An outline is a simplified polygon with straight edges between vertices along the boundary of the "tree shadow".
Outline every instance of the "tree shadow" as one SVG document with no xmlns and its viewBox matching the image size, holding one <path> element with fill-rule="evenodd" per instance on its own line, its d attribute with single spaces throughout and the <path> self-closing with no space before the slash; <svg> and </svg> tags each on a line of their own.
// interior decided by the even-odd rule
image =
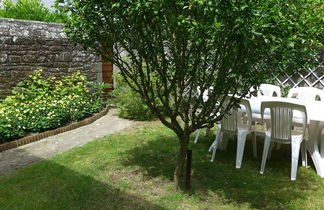
<svg viewBox="0 0 324 210">
<path fill-rule="evenodd" d="M 0 176 L 1 176 L 12 173 L 18 169 L 23 168 L 35 162 L 38 162 L 44 159 L 28 153 L 26 150 L 18 148 L 13 148 L 15 149 L 12 149 L 0 152 Z"/>
<path fill-rule="evenodd" d="M 266 167 L 264 175 L 259 174 L 263 144 L 259 140 L 258 145 L 259 158 L 255 160 L 252 155 L 252 146 L 250 141 L 247 141 L 246 145 L 241 169 L 236 169 L 235 165 L 236 145 L 235 141 L 231 141 L 226 152 L 222 152 L 218 151 L 216 155 L 216 162 L 210 163 L 211 154 L 207 152 L 209 147 L 213 140 L 214 136 L 200 137 L 198 144 L 191 143 L 189 147 L 193 150 L 192 171 L 192 188 L 189 193 L 199 197 L 202 202 L 210 202 L 210 196 L 214 196 L 221 197 L 223 203 L 227 203 L 248 205 L 253 208 L 270 209 L 276 209 L 287 208 L 292 203 L 296 201 L 306 201 L 312 192 L 313 194 L 322 182 L 313 169 L 298 168 L 297 181 L 290 181 L 290 151 L 289 147 L 273 152 L 271 159 L 267 161 Z M 144 143 L 125 152 L 124 166 L 136 166 L 140 167 L 148 178 L 152 178 L 161 176 L 173 181 L 173 173 L 176 164 L 178 143 L 176 137 L 172 137 L 163 135 L 157 135 L 154 140 Z"/>
<path fill-rule="evenodd" d="M 9 174 L 0 177 L 0 197 L 1 209 L 164 209 L 163 207 L 152 203 L 134 194 L 126 192 L 120 188 L 118 188 L 108 181 L 107 183 L 98 180 L 89 174 L 96 172 L 82 172 L 63 166 L 52 160 L 42 160 L 37 157 L 33 157 L 40 162 L 33 164 Z"/>
</svg>

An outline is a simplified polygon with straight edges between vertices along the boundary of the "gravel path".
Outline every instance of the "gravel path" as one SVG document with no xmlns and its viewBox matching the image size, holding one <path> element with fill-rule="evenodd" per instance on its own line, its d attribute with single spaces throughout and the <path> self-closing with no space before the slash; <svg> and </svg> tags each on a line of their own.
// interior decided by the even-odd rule
<svg viewBox="0 0 324 210">
<path fill-rule="evenodd" d="M 75 147 L 78 147 L 96 139 L 121 131 L 121 130 L 134 124 L 135 122 L 119 118 L 116 115 L 117 109 L 110 109 L 108 113 L 104 116 L 91 124 L 66 132 L 57 135 L 42 139 L 42 140 L 25 145 L 6 151 L 0 152 L 0 176 L 6 174 L 13 172 L 17 169 L 22 168 L 34 162 L 49 158 L 56 154 L 62 153 Z"/>
</svg>

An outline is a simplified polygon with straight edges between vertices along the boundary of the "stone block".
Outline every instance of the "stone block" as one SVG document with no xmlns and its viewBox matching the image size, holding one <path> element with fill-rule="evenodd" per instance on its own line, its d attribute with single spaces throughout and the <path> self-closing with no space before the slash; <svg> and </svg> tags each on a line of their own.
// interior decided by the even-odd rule
<svg viewBox="0 0 324 210">
<path fill-rule="evenodd" d="M 17 63 L 21 62 L 22 58 L 21 60 L 21 56 L 9 55 L 8 58 L 8 62 L 13 63 L 15 63 L 17 66 Z"/>
<path fill-rule="evenodd" d="M 0 63 L 3 63 L 7 61 L 8 57 L 8 56 L 6 52 L 1 52 L 0 50 Z"/>
</svg>

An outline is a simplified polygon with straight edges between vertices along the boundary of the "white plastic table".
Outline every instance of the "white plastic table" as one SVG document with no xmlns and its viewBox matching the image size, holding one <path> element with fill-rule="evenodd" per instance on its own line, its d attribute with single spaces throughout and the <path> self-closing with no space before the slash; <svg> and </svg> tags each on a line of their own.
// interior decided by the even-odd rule
<svg viewBox="0 0 324 210">
<path fill-rule="evenodd" d="M 324 127 L 324 101 L 315 101 L 303 100 L 291 98 L 269 97 L 255 97 L 248 99 L 250 103 L 252 112 L 252 113 L 257 114 L 261 114 L 260 111 L 261 107 L 261 103 L 265 101 L 276 101 L 293 103 L 303 105 L 306 107 L 308 120 L 307 124 L 308 128 L 309 137 L 306 142 L 306 146 L 309 153 L 310 154 L 316 169 L 317 174 L 323 178 L 324 178 L 324 140 L 321 142 L 321 131 Z M 321 143 L 321 149 L 319 151 L 319 143 Z M 298 124 L 298 119 L 294 119 Z"/>
</svg>

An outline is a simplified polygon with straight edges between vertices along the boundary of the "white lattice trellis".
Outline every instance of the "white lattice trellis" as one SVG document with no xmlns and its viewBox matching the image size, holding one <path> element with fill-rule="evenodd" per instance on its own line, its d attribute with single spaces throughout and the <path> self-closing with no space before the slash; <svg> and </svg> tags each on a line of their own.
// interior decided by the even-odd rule
<svg viewBox="0 0 324 210">
<path fill-rule="evenodd" d="M 277 75 L 273 74 L 275 81 L 282 87 L 287 87 L 291 88 L 298 87 L 315 87 L 324 90 L 324 65 L 323 60 L 321 63 L 318 59 L 318 64 L 317 68 L 313 69 L 310 68 L 306 71 L 297 73 L 293 75 L 283 74 L 285 75 Z M 184 95 L 188 95 L 189 91 L 189 87 L 187 87 L 184 91 Z M 195 91 L 193 95 L 197 96 L 198 92 Z"/>
<path fill-rule="evenodd" d="M 303 73 L 299 73 L 292 75 L 285 74 L 283 75 L 274 75 L 275 80 L 279 83 L 280 86 L 284 87 L 288 86 L 293 87 L 306 87 L 304 86 L 314 87 L 322 89 L 324 89 L 324 71 L 323 64 L 321 64 L 315 69 L 307 69 L 309 70 Z"/>
</svg>

